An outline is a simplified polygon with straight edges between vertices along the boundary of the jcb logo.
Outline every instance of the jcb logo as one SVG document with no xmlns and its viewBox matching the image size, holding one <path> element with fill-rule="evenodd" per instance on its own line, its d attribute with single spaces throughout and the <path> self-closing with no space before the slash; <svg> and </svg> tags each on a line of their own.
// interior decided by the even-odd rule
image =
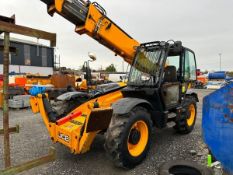
<svg viewBox="0 0 233 175">
<path fill-rule="evenodd" d="M 69 136 L 66 135 L 59 132 L 58 135 L 58 137 L 66 142 L 70 143 L 69 142 Z"/>
</svg>

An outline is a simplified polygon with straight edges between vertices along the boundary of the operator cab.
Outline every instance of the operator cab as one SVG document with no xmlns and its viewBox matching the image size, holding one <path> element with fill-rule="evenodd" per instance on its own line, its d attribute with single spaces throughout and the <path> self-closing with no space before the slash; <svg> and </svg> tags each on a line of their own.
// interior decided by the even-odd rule
<svg viewBox="0 0 233 175">
<path fill-rule="evenodd" d="M 196 79 L 196 65 L 195 56 L 194 52 L 187 48 L 183 47 L 182 46 L 181 42 L 174 42 L 174 44 L 168 51 L 168 52 L 164 67 L 164 75 L 163 80 L 161 86 L 161 92 L 166 108 L 171 108 L 180 104 L 181 100 L 181 99 L 186 93 L 188 89 L 191 85 Z"/>
<path fill-rule="evenodd" d="M 143 44 L 138 47 L 137 51 L 132 68 L 131 68 L 128 82 L 128 86 L 123 92 L 124 97 L 130 97 L 143 98 L 148 101 L 153 105 L 156 110 L 161 111 L 169 111 L 181 105 L 182 99 L 185 95 L 190 84 L 196 80 L 196 68 L 195 55 L 193 51 L 187 48 L 183 47 L 181 41 L 176 41 L 162 42 L 156 41 L 158 42 L 154 42 Z"/>
</svg>

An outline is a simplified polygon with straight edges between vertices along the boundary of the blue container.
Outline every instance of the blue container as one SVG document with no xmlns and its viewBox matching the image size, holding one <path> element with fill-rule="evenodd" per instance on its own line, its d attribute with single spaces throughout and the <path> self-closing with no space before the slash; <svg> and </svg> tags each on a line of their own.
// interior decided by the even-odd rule
<svg viewBox="0 0 233 175">
<path fill-rule="evenodd" d="M 209 79 L 225 79 L 226 77 L 226 72 L 222 72 L 224 71 L 220 72 L 209 73 L 208 78 Z"/>
<path fill-rule="evenodd" d="M 37 96 L 39 94 L 43 94 L 45 92 L 46 88 L 47 87 L 39 86 L 34 86 L 29 90 L 29 94 L 33 96 Z"/>
<path fill-rule="evenodd" d="M 212 153 L 216 158 L 216 159 L 220 161 L 225 169 L 233 175 L 233 83 L 232 83 L 212 93 L 204 98 L 203 103 L 203 115 L 202 122 L 203 138 L 205 142 L 208 146 Z"/>
</svg>

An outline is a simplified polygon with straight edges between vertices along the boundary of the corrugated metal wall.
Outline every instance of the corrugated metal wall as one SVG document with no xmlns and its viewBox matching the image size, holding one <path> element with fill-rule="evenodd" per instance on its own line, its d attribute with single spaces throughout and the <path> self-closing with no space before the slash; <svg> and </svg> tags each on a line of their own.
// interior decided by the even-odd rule
<svg viewBox="0 0 233 175">
<path fill-rule="evenodd" d="M 54 67 L 54 49 L 52 48 L 41 46 L 32 45 L 24 43 L 16 42 L 12 41 L 11 44 L 12 47 L 16 47 L 17 49 L 17 55 L 13 54 L 11 54 L 10 59 L 10 64 L 13 65 L 24 65 L 28 66 L 47 67 Z M 3 64 L 3 54 L 4 53 L 0 52 L 0 64 Z M 1 39 L 0 38 L 0 42 L 1 46 L 3 44 L 3 40 Z"/>
</svg>

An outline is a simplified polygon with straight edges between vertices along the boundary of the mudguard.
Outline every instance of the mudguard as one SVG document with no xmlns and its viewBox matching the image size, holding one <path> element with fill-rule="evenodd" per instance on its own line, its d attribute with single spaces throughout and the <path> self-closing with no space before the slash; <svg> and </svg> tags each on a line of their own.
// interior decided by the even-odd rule
<svg viewBox="0 0 233 175">
<path fill-rule="evenodd" d="M 196 102 L 199 102 L 198 96 L 196 92 L 193 91 L 195 90 L 189 89 L 188 89 L 186 93 L 186 95 L 190 95 L 194 97 L 196 100 Z"/>
<path fill-rule="evenodd" d="M 151 103 L 146 100 L 137 98 L 122 98 L 112 105 L 113 111 L 113 113 L 122 115 L 123 114 L 129 113 L 134 107 L 140 105 L 144 106 L 149 107 L 149 109 L 153 110 L 153 105 L 152 107 Z"/>
<path fill-rule="evenodd" d="M 81 92 L 68 92 L 66 93 L 65 93 L 57 97 L 57 100 L 64 101 L 68 101 L 75 98 L 80 97 L 85 97 L 89 98 L 89 95 L 87 93 Z"/>
</svg>

